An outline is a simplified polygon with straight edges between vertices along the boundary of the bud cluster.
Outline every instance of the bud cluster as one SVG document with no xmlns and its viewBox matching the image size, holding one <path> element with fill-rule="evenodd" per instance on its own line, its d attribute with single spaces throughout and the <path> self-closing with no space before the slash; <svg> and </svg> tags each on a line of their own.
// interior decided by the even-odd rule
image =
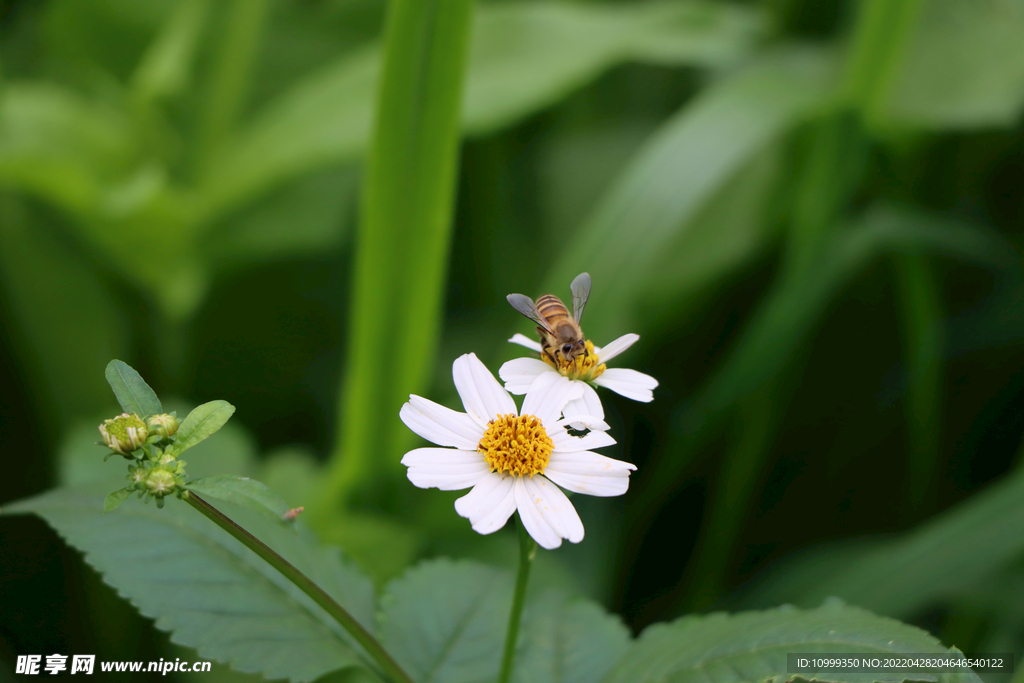
<svg viewBox="0 0 1024 683">
<path fill-rule="evenodd" d="M 173 445 L 179 422 L 173 414 L 162 414 L 149 416 L 143 421 L 138 415 L 125 413 L 106 421 L 98 427 L 105 445 L 112 451 L 107 457 L 118 454 L 130 461 L 127 478 L 131 489 L 137 490 L 139 497 L 155 498 L 158 507 L 163 507 L 163 497 L 173 494 L 180 497 L 186 480 L 185 461 L 179 459 Z"/>
</svg>

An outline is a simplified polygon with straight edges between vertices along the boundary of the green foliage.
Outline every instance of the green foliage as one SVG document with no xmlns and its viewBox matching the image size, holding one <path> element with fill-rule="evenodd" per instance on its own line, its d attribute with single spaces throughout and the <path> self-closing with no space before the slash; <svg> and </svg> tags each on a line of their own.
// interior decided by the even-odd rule
<svg viewBox="0 0 1024 683">
<path fill-rule="evenodd" d="M 290 509 L 281 497 L 259 481 L 234 475 L 219 475 L 212 477 L 189 480 L 185 488 L 207 497 L 228 501 L 253 510 L 276 522 L 288 523 L 284 516 Z"/>
<path fill-rule="evenodd" d="M 180 453 L 196 445 L 209 437 L 223 427 L 235 412 L 235 407 L 224 400 L 214 400 L 201 405 L 192 410 L 179 426 L 174 442 L 174 452 Z"/>
<path fill-rule="evenodd" d="M 412 678 L 420 683 L 485 683 L 497 678 L 512 596 L 512 576 L 490 567 L 465 561 L 436 560 L 422 563 L 388 585 L 382 598 L 381 639 Z M 514 681 L 544 683 L 583 683 L 599 680 L 627 650 L 631 638 L 621 622 L 593 603 L 548 591 L 539 591 L 527 601 L 515 658 Z"/>
<path fill-rule="evenodd" d="M 815 604 L 826 595 L 834 595 L 871 610 L 905 619 L 940 602 L 975 590 L 1018 558 L 1024 550 L 1024 540 L 1016 532 L 1024 517 L 1024 478 L 1016 474 L 942 514 L 921 528 L 899 538 L 856 543 L 812 552 L 774 573 L 751 601 L 761 605 L 792 601 L 801 605 Z"/>
<path fill-rule="evenodd" d="M 78 488 L 60 488 L 4 508 L 4 514 L 38 513 L 72 546 L 84 552 L 87 561 L 144 615 L 156 619 L 159 628 L 170 631 L 175 642 L 195 648 L 201 656 L 228 664 L 239 671 L 263 673 L 266 677 L 308 682 L 336 669 L 361 665 L 360 653 L 347 634 L 318 606 L 253 553 L 189 507 L 177 501 L 159 511 L 151 506 L 129 505 L 105 514 L 99 502 L 102 488 L 94 485 Z M 373 592 L 371 583 L 332 549 L 319 546 L 305 530 L 297 535 L 255 515 L 246 516 L 241 508 L 226 508 L 264 541 L 314 580 L 364 625 L 373 628 Z"/>
<path fill-rule="evenodd" d="M 390 5 L 384 40 L 383 73 L 377 103 L 374 136 L 366 172 L 354 270 L 354 301 L 348 353 L 350 372 L 341 391 L 342 413 L 339 425 L 337 451 L 329 476 L 329 500 L 345 502 L 355 489 L 370 485 L 370 479 L 378 470 L 394 471 L 399 463 L 382 463 L 373 454 L 397 452 L 400 432 L 387 428 L 405 398 L 423 385 L 440 328 L 441 290 L 446 270 L 446 255 L 451 237 L 459 134 L 459 114 L 471 25 L 472 0 L 432 3 L 398 0 Z M 397 356 L 388 351 L 392 346 L 405 351 Z"/>
<path fill-rule="evenodd" d="M 876 653 L 880 654 L 925 653 L 960 655 L 956 649 L 947 649 L 925 631 L 837 602 L 830 602 L 816 609 L 805 611 L 787 607 L 761 612 L 745 612 L 732 615 L 721 613 L 685 617 L 670 623 L 649 627 L 603 683 L 642 683 L 660 681 L 683 683 L 713 679 L 719 681 L 786 681 L 793 677 L 787 666 L 787 653 Z M 846 683 L 899 682 L 905 680 L 906 673 L 827 673 L 825 679 Z M 980 681 L 969 669 L 966 673 L 917 674 L 923 679 L 946 683 Z"/>
<path fill-rule="evenodd" d="M 123 410 L 128 413 L 137 415 L 143 419 L 150 416 L 163 413 L 162 405 L 156 394 L 137 372 L 125 363 L 118 360 L 113 360 L 108 364 L 105 372 L 106 378 Z"/>
</svg>

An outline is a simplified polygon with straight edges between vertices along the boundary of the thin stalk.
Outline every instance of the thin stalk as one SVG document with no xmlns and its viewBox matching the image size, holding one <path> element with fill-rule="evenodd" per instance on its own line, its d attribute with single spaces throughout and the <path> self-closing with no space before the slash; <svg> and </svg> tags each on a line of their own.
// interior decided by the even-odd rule
<svg viewBox="0 0 1024 683">
<path fill-rule="evenodd" d="M 208 87 L 208 93 L 199 132 L 199 149 L 203 159 L 207 159 L 217 145 L 232 129 L 240 112 L 244 109 L 251 81 L 251 77 L 269 7 L 269 0 L 232 0 L 224 24 L 224 32 L 217 45 L 213 68 Z"/>
<path fill-rule="evenodd" d="M 411 679 L 391 657 L 379 642 L 341 606 L 316 584 L 285 559 L 194 492 L 189 491 L 182 497 L 186 502 L 246 546 L 274 568 L 301 590 L 336 620 L 364 649 L 380 668 L 384 675 L 396 683 L 413 683 Z"/>
<path fill-rule="evenodd" d="M 514 658 L 530 571 L 534 559 L 536 555 L 537 545 L 525 528 L 520 518 L 518 525 L 520 548 L 519 566 L 509 620 L 498 683 L 507 683 L 511 680 Z"/>
</svg>

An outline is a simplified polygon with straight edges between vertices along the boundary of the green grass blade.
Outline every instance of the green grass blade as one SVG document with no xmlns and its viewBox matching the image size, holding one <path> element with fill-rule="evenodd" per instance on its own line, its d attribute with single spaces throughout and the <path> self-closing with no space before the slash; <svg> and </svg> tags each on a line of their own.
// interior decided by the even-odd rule
<svg viewBox="0 0 1024 683">
<path fill-rule="evenodd" d="M 325 491 L 336 503 L 379 471 L 398 471 L 400 440 L 406 433 L 398 427 L 398 410 L 409 394 L 424 388 L 440 328 L 442 290 L 446 276 L 456 178 L 460 109 L 471 24 L 472 0 L 433 1 L 395 0 L 390 6 L 386 29 L 384 64 L 373 144 L 367 163 L 353 283 L 353 309 L 337 439 Z"/>
<path fill-rule="evenodd" d="M 635 61 L 671 66 L 717 66 L 737 60 L 750 50 L 760 33 L 760 15 L 745 8 L 707 3 L 646 3 L 628 7 L 542 2 L 511 2 L 480 7 L 474 24 L 462 110 L 463 129 L 474 135 L 490 134 L 554 104 L 617 64 Z M 374 93 L 378 87 L 380 54 L 378 44 L 354 51 L 311 75 L 258 111 L 251 124 L 239 131 L 212 162 L 206 173 L 206 210 L 215 214 L 260 192 L 316 168 L 357 160 L 366 147 L 373 118 Z"/>
<path fill-rule="evenodd" d="M 650 292 L 659 290 L 663 261 L 667 247 L 675 246 L 683 234 L 705 230 L 693 220 L 718 191 L 775 139 L 811 112 L 823 107 L 834 91 L 835 74 L 827 54 L 813 50 L 786 50 L 763 59 L 755 66 L 708 88 L 653 135 L 573 239 L 574 248 L 564 251 L 538 291 L 567 292 L 569 282 L 580 272 L 589 271 L 594 281 L 594 300 L 587 310 L 588 326 L 600 328 L 612 338 L 629 330 L 618 328 L 616 316 L 625 315 Z"/>
</svg>

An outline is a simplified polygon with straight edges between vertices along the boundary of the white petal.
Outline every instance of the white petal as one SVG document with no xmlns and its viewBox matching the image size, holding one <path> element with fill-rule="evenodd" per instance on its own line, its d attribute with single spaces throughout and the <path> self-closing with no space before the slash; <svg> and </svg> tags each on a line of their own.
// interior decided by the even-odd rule
<svg viewBox="0 0 1024 683">
<path fill-rule="evenodd" d="M 519 358 L 506 362 L 499 370 L 499 375 L 504 382 L 507 391 L 519 395 L 527 393 L 534 380 L 543 372 L 557 372 L 550 366 L 537 358 Z"/>
<path fill-rule="evenodd" d="M 516 332 L 508 341 L 512 343 L 518 344 L 539 353 L 543 350 L 540 343 Z"/>
<path fill-rule="evenodd" d="M 542 547 L 546 549 L 553 549 L 561 546 L 561 536 L 554 531 L 542 515 L 532 497 L 526 488 L 525 481 L 529 477 L 515 477 L 513 490 L 515 494 L 516 506 L 519 512 L 520 519 L 530 536 Z"/>
<path fill-rule="evenodd" d="M 606 422 L 594 416 L 586 415 L 570 415 L 569 417 L 561 419 L 554 423 L 554 426 L 565 428 L 564 427 L 568 426 L 578 431 L 582 431 L 586 429 L 597 431 L 607 431 L 611 428 Z"/>
<path fill-rule="evenodd" d="M 554 443 L 554 452 L 576 452 L 613 445 L 617 442 L 605 431 L 592 431 L 581 437 L 573 436 L 561 429 L 547 432 Z"/>
<path fill-rule="evenodd" d="M 474 530 L 482 534 L 489 534 L 503 527 L 516 508 L 513 486 L 515 478 L 507 474 L 490 473 L 473 488 L 470 493 L 456 500 L 455 508 L 459 515 L 469 519 Z"/>
<path fill-rule="evenodd" d="M 562 410 L 568 401 L 580 397 L 583 391 L 581 382 L 570 380 L 556 372 L 539 374 L 528 391 L 523 403 L 522 415 L 536 415 L 546 426 L 551 425 L 559 419 Z"/>
<path fill-rule="evenodd" d="M 562 491 L 553 483 L 546 478 L 540 475 L 532 477 L 521 477 L 525 490 L 536 509 L 547 524 L 555 534 L 574 543 L 578 543 L 584 538 L 584 529 L 581 521 L 574 507 Z M 518 509 L 523 511 L 523 505 L 519 504 Z"/>
<path fill-rule="evenodd" d="M 587 452 L 568 454 L 554 453 L 545 471 L 545 475 L 558 485 L 573 492 L 602 497 L 622 495 L 628 489 L 629 479 L 629 472 L 636 469 L 632 464 L 607 458 L 598 454 Z"/>
<path fill-rule="evenodd" d="M 563 409 L 563 414 L 567 417 L 578 415 L 587 415 L 597 417 L 603 425 L 604 410 L 597 392 L 588 384 L 582 383 L 585 391 L 580 398 L 569 401 Z M 586 429 L 603 429 L 581 420 L 574 420 L 572 424 L 573 428 L 579 431 Z M 605 431 L 610 427 L 604 426 Z"/>
<path fill-rule="evenodd" d="M 402 464 L 408 466 L 433 465 L 446 465 L 463 464 L 475 462 L 484 462 L 483 455 L 476 451 L 463 450 L 446 448 L 427 448 L 415 449 L 406 453 L 401 460 Z"/>
<path fill-rule="evenodd" d="M 600 376 L 595 379 L 594 383 L 607 388 L 627 398 L 642 402 L 649 402 L 653 400 L 652 390 L 658 386 L 658 381 L 648 375 L 629 369 L 612 368 L 607 370 Z"/>
<path fill-rule="evenodd" d="M 420 436 L 438 445 L 459 448 L 467 450 L 474 450 L 482 437 L 483 431 L 473 418 L 463 413 L 459 413 L 426 399 L 412 395 L 408 403 L 404 404 L 400 411 L 400 418 L 410 429 Z"/>
<path fill-rule="evenodd" d="M 482 427 L 486 427 L 488 421 L 501 414 L 517 414 L 515 403 L 509 395 L 474 353 L 470 353 L 457 358 L 453 365 L 453 380 L 468 414 L 476 420 Z"/>
<path fill-rule="evenodd" d="M 442 490 L 457 490 L 474 486 L 491 472 L 480 454 L 474 451 L 465 451 L 452 449 L 422 448 L 407 453 L 402 460 L 402 464 L 408 466 L 407 476 L 414 485 L 420 488 L 436 487 Z"/>
<path fill-rule="evenodd" d="M 605 363 L 623 352 L 640 339 L 639 335 L 631 333 L 622 336 L 601 348 L 599 352 L 595 349 L 600 363 Z"/>
</svg>

